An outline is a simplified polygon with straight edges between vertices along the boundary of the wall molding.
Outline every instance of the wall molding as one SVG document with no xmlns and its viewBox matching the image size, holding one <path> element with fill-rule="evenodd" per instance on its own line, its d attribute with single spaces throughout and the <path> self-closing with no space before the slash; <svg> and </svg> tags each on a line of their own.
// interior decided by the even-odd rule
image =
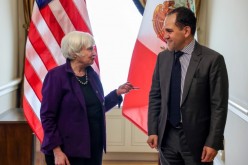
<svg viewBox="0 0 248 165">
<path fill-rule="evenodd" d="M 233 101 L 229 100 L 228 103 L 228 109 L 230 110 L 235 114 L 243 119 L 247 122 L 248 122 L 248 110 L 240 105 L 236 103 Z"/>
<path fill-rule="evenodd" d="M 223 161 L 220 160 L 220 158 L 216 157 L 214 161 L 214 165 L 224 165 Z"/>
<path fill-rule="evenodd" d="M 0 86 L 0 96 L 2 96 L 18 89 L 18 86 L 21 82 L 21 78 L 18 78 L 2 86 Z"/>
</svg>

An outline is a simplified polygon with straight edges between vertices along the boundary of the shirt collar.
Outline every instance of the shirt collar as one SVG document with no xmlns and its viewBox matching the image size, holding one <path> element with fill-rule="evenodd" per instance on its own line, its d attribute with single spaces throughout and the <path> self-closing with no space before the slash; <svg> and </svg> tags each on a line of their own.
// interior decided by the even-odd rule
<svg viewBox="0 0 248 165">
<path fill-rule="evenodd" d="M 194 49 L 195 45 L 195 39 L 193 39 L 190 43 L 181 50 L 183 52 L 186 54 L 191 55 Z"/>
</svg>

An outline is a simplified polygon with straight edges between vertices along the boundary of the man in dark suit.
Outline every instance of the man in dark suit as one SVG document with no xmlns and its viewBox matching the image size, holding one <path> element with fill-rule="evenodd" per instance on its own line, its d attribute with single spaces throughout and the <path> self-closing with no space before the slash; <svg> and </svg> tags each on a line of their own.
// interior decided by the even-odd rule
<svg viewBox="0 0 248 165">
<path fill-rule="evenodd" d="M 164 24 L 165 34 L 164 38 L 167 44 L 167 49 L 158 55 L 153 77 L 149 98 L 148 121 L 148 138 L 147 142 L 151 148 L 157 148 L 160 153 L 160 160 L 162 165 L 203 165 L 207 164 L 212 165 L 218 150 L 223 149 L 223 142 L 224 138 L 223 134 L 226 121 L 228 101 L 228 79 L 226 67 L 223 56 L 216 52 L 208 48 L 201 45 L 195 41 L 194 36 L 196 28 L 196 19 L 194 13 L 190 10 L 184 7 L 180 7 L 173 10 L 167 14 Z M 178 63 L 176 59 L 179 59 Z"/>
</svg>

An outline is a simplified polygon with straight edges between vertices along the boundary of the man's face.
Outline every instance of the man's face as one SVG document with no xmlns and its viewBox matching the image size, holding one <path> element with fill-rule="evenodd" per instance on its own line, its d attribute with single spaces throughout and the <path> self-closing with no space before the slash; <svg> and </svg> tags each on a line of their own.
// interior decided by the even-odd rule
<svg viewBox="0 0 248 165">
<path fill-rule="evenodd" d="M 184 27 L 181 31 L 175 24 L 176 20 L 176 14 L 171 14 L 173 15 L 170 15 L 165 18 L 164 25 L 165 33 L 164 38 L 167 44 L 167 48 L 171 51 L 178 51 L 183 49 L 186 44 L 185 45 L 186 35 L 185 29 Z"/>
</svg>

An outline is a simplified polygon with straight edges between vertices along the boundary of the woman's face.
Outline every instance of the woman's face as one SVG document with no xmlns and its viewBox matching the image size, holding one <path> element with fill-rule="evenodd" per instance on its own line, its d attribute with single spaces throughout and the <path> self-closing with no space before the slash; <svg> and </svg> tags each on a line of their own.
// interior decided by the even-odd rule
<svg viewBox="0 0 248 165">
<path fill-rule="evenodd" d="M 90 46 L 92 47 L 84 48 L 82 49 L 80 53 L 80 57 L 79 55 L 76 60 L 86 66 L 89 66 L 93 64 L 96 56 L 95 46 Z"/>
</svg>

